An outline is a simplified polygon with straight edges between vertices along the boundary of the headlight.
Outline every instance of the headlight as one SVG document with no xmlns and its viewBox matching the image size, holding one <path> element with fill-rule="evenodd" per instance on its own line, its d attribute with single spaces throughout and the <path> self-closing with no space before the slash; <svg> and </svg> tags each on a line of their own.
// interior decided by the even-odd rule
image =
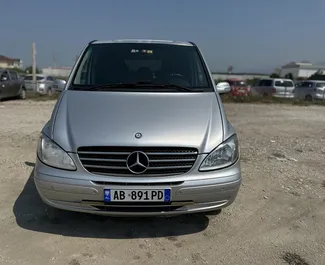
<svg viewBox="0 0 325 265">
<path fill-rule="evenodd" d="M 38 144 L 37 151 L 38 158 L 45 164 L 52 167 L 68 170 L 76 170 L 76 167 L 71 157 L 61 148 L 52 141 L 46 136 L 43 134 L 41 134 Z"/>
<path fill-rule="evenodd" d="M 41 83 L 40 85 L 39 83 L 39 88 L 45 88 L 45 84 Z"/>
<path fill-rule="evenodd" d="M 239 156 L 239 152 L 237 135 L 235 134 L 222 143 L 207 156 L 202 163 L 199 170 L 202 171 L 206 171 L 219 169 L 230 166 L 231 165 L 236 162 Z"/>
</svg>

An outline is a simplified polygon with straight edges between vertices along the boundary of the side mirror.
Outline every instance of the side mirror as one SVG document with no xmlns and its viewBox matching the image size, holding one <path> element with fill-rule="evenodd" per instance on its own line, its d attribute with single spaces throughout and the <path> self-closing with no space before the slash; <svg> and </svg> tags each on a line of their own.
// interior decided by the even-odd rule
<svg viewBox="0 0 325 265">
<path fill-rule="evenodd" d="M 216 85 L 216 89 L 219 94 L 226 93 L 230 92 L 231 88 L 228 82 L 220 82 Z"/>
<path fill-rule="evenodd" d="M 2 76 L 1 79 L 1 81 L 7 81 L 8 80 L 6 76 Z"/>
</svg>

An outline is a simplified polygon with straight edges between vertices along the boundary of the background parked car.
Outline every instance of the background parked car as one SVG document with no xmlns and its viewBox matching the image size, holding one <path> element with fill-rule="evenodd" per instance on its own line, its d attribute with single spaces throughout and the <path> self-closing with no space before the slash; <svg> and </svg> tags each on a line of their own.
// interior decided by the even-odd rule
<svg viewBox="0 0 325 265">
<path fill-rule="evenodd" d="M 25 99 L 26 97 L 26 90 L 21 79 L 20 80 L 17 72 L 12 70 L 0 69 L 0 99 L 9 98 L 20 97 L 18 98 Z"/>
<path fill-rule="evenodd" d="M 285 98 L 293 98 L 294 96 L 294 90 L 295 86 L 293 81 L 290 79 L 282 79 L 278 78 L 274 79 L 268 78 L 270 79 L 261 79 L 256 85 L 251 88 L 251 91 L 252 95 L 257 96 L 271 96 Z"/>
<path fill-rule="evenodd" d="M 51 76 L 50 76 L 38 74 L 36 76 L 36 83 L 37 84 L 33 83 L 33 76 L 31 75 L 26 75 L 24 79 L 24 86 L 26 87 L 27 91 L 32 91 L 36 92 L 40 94 L 45 94 L 52 95 L 53 91 L 54 93 L 53 87 L 54 81 L 55 79 Z"/>
<path fill-rule="evenodd" d="M 320 100 L 318 99 L 324 100 L 325 98 L 325 81 L 310 80 L 297 83 L 295 88 L 294 95 L 295 98 L 309 101 L 316 100 Z"/>
<path fill-rule="evenodd" d="M 64 89 L 66 84 L 66 80 L 60 79 L 55 79 L 54 82 L 53 87 L 54 91 L 58 92 L 62 92 Z"/>
<path fill-rule="evenodd" d="M 216 84 L 216 89 L 219 94 L 229 93 L 231 91 L 231 87 L 228 82 L 220 82 Z"/>
<path fill-rule="evenodd" d="M 244 80 L 238 79 L 227 79 L 226 82 L 228 82 L 231 87 L 230 95 L 234 97 L 242 97 L 249 96 L 250 94 L 250 87 Z"/>
</svg>

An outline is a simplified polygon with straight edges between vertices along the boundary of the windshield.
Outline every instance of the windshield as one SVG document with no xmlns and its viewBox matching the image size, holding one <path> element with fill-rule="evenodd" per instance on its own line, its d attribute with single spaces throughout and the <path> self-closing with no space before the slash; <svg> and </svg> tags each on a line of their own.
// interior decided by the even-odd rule
<svg viewBox="0 0 325 265">
<path fill-rule="evenodd" d="M 294 85 L 292 81 L 288 81 L 284 80 L 285 81 L 281 80 L 277 80 L 276 82 L 275 80 L 275 86 L 280 87 L 294 87 Z"/>
<path fill-rule="evenodd" d="M 133 43 L 107 43 L 105 44 L 93 44 L 88 47 L 79 64 L 76 73 L 73 78 L 72 85 L 69 89 L 77 89 L 76 86 L 94 86 L 112 84 L 135 84 L 141 82 L 146 82 L 150 90 L 156 91 L 160 88 L 156 86 L 149 87 L 151 83 L 156 84 L 171 84 L 192 89 L 199 89 L 209 93 L 214 91 L 212 84 L 207 75 L 207 71 L 197 50 L 194 46 L 187 46 L 163 44 Z M 132 89 L 137 90 L 134 86 Z"/>
</svg>

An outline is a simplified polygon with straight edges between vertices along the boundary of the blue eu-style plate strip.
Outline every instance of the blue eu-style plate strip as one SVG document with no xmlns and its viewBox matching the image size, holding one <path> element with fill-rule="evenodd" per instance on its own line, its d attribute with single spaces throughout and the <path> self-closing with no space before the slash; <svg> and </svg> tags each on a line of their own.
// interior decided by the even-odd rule
<svg viewBox="0 0 325 265">
<path fill-rule="evenodd" d="M 111 195 L 110 189 L 104 189 L 104 201 L 106 202 L 110 202 L 111 200 L 110 193 Z"/>
<path fill-rule="evenodd" d="M 164 192 L 164 200 L 165 202 L 169 202 L 171 199 L 171 190 L 169 189 L 165 189 Z"/>
</svg>

